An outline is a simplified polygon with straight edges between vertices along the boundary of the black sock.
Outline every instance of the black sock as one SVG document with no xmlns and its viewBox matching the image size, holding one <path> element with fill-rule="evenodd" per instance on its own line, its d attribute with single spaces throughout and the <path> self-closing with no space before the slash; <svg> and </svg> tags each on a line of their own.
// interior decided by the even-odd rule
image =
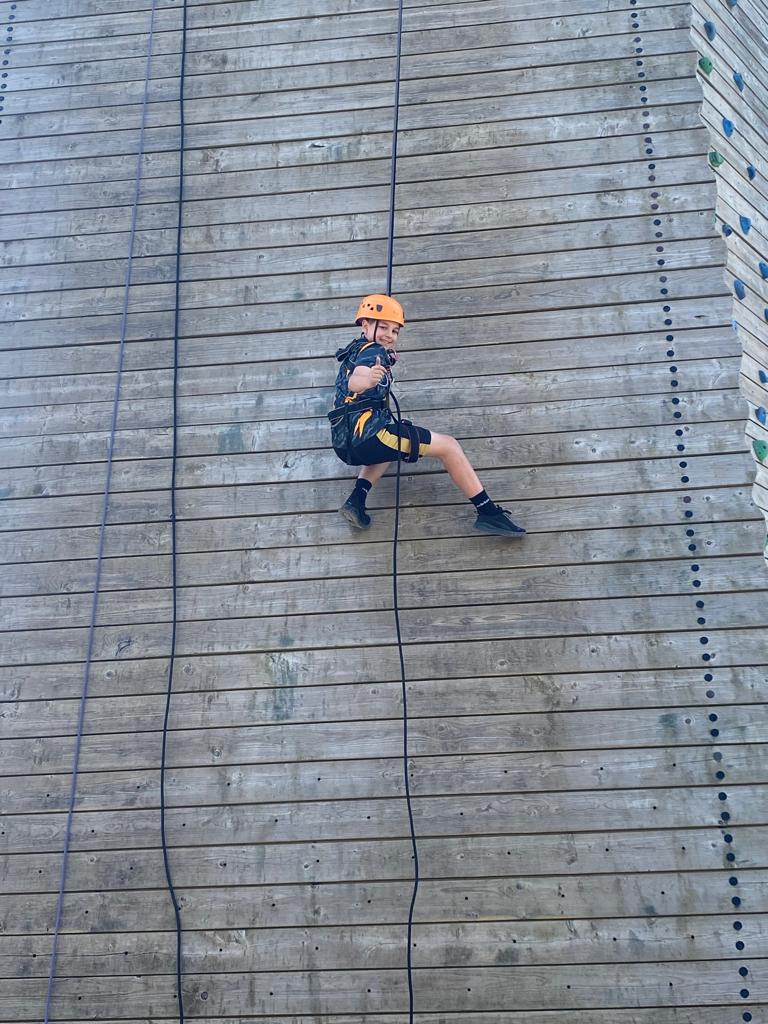
<svg viewBox="0 0 768 1024">
<path fill-rule="evenodd" d="M 483 490 L 469 500 L 475 507 L 479 515 L 488 515 L 492 514 L 496 511 L 497 507 L 494 502 L 490 499 L 485 490 Z"/>
<path fill-rule="evenodd" d="M 358 479 L 353 490 L 351 497 L 357 501 L 361 507 L 365 507 L 367 496 L 373 485 L 368 481 L 364 479 Z"/>
</svg>

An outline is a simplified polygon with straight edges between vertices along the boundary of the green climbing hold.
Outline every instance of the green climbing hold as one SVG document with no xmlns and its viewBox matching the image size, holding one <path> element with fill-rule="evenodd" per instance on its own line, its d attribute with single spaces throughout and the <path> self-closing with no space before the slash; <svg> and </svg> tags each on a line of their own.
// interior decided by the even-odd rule
<svg viewBox="0 0 768 1024">
<path fill-rule="evenodd" d="M 755 455 L 759 461 L 763 462 L 768 455 L 768 442 L 761 440 L 753 440 L 752 445 Z"/>
<path fill-rule="evenodd" d="M 709 154 L 709 162 L 712 167 L 716 168 L 721 166 L 725 162 L 725 158 L 717 151 L 711 151 Z"/>
<path fill-rule="evenodd" d="M 703 56 L 699 59 L 698 64 L 699 68 L 707 75 L 710 75 L 712 71 L 714 66 L 712 61 L 709 57 Z"/>
</svg>

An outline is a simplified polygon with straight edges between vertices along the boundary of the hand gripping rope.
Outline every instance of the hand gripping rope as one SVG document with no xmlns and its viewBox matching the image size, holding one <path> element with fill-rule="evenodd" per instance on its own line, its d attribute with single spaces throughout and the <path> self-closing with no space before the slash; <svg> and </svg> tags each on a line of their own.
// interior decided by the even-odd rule
<svg viewBox="0 0 768 1024">
<path fill-rule="evenodd" d="M 118 349 L 118 353 L 109 438 L 107 450 L 107 466 L 99 531 L 94 583 L 82 688 L 80 699 L 59 883 L 44 1009 L 44 1024 L 49 1024 L 56 971 L 74 812 L 76 800 L 79 765 L 92 663 L 105 541 L 105 532 L 108 515 L 114 452 L 127 330 L 127 321 L 139 198 L 141 188 L 145 133 L 147 118 L 157 0 L 152 0 L 148 27 L 147 50 L 134 189 L 129 234 L 128 251 Z"/>
<path fill-rule="evenodd" d="M 407 686 L 398 599 L 398 564 L 397 559 L 400 515 L 402 418 L 399 403 L 395 395 L 390 392 L 396 411 L 398 443 L 398 455 L 396 471 L 395 509 L 392 563 L 393 603 L 400 670 L 403 713 L 403 746 L 402 750 L 404 789 L 408 814 L 413 864 L 413 884 L 408 914 L 406 959 L 409 1003 L 409 1024 L 413 1024 L 414 1014 L 413 955 L 413 919 L 420 878 L 417 840 L 413 815 L 409 774 Z M 397 156 L 403 17 L 403 0 L 399 0 L 397 36 L 394 107 L 389 209 L 386 294 L 391 295 L 392 290 Z M 418 438 L 411 434 L 411 445 L 418 444 Z"/>
</svg>

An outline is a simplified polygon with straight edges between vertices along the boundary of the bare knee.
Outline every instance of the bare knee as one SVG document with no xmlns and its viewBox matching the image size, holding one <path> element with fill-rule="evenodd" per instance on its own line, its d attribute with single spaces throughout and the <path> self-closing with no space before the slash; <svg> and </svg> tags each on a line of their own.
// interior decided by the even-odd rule
<svg viewBox="0 0 768 1024">
<path fill-rule="evenodd" d="M 449 435 L 441 434 L 433 432 L 430 447 L 430 454 L 442 459 L 449 458 L 461 454 L 463 450 L 457 439 Z"/>
</svg>

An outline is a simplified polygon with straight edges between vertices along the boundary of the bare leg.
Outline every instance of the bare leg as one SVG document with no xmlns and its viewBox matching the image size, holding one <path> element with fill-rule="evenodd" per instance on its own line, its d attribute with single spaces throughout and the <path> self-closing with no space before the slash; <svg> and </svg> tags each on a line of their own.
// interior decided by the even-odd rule
<svg viewBox="0 0 768 1024">
<path fill-rule="evenodd" d="M 440 460 L 454 483 L 468 499 L 480 493 L 484 489 L 480 480 L 459 443 L 456 439 L 450 436 L 432 432 L 429 456 L 434 456 Z"/>
<path fill-rule="evenodd" d="M 367 481 L 374 485 L 377 483 L 390 467 L 391 463 L 380 463 L 367 466 L 363 466 L 358 475 L 358 479 L 362 479 Z"/>
</svg>

